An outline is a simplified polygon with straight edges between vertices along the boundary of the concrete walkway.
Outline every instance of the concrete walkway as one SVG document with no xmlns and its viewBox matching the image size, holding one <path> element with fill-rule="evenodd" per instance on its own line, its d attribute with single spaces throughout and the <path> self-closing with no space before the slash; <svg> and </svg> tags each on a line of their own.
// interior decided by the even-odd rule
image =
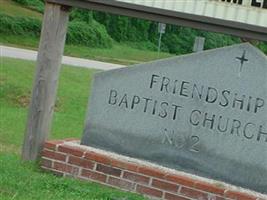
<svg viewBox="0 0 267 200">
<path fill-rule="evenodd" d="M 63 56 L 62 63 L 63 64 L 71 65 L 77 67 L 81 67 L 94 69 L 107 70 L 115 69 L 120 68 L 125 66 L 117 64 L 108 63 L 97 61 L 85 59 L 78 58 L 66 56 Z M 22 59 L 36 61 L 37 55 L 37 51 L 23 49 L 10 47 L 0 45 L 0 57 L 6 57 Z"/>
</svg>

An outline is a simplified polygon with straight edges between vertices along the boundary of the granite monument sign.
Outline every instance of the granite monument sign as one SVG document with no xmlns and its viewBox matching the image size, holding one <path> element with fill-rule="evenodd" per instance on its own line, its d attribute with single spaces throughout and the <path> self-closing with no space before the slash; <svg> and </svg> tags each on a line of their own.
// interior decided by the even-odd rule
<svg viewBox="0 0 267 200">
<path fill-rule="evenodd" d="M 262 52 L 249 44 L 242 44 L 188 55 L 176 57 L 96 74 L 91 95 L 87 122 L 82 140 L 82 144 L 153 162 L 171 168 L 249 188 L 260 192 L 267 193 L 267 58 Z"/>
</svg>

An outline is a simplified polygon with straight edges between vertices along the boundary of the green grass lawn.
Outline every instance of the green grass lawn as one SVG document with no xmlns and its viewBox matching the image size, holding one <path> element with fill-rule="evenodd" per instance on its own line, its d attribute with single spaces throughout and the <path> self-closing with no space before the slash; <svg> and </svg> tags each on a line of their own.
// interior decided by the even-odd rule
<svg viewBox="0 0 267 200">
<path fill-rule="evenodd" d="M 35 163 L 20 161 L 20 152 L 23 139 L 28 107 L 33 80 L 35 63 L 28 61 L 5 58 L 0 57 L 0 200 L 13 199 L 17 200 L 21 199 L 25 200 L 32 199 L 44 200 L 49 199 L 62 199 L 117 200 L 121 199 L 126 200 L 140 200 L 145 198 L 129 193 L 122 192 L 92 183 L 88 183 L 77 180 L 56 177 L 48 173 L 43 173 Z M 98 71 L 81 68 L 74 68 L 67 66 L 63 66 L 60 77 L 58 95 L 52 128 L 52 132 L 50 138 L 62 139 L 71 137 L 80 138 L 84 124 L 85 117 L 92 76 Z"/>
</svg>

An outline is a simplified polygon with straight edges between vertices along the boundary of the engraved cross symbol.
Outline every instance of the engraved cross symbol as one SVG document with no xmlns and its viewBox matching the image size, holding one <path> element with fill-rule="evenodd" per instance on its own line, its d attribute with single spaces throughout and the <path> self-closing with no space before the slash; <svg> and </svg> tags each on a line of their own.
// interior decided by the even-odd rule
<svg viewBox="0 0 267 200">
<path fill-rule="evenodd" d="M 241 74 L 244 63 L 245 62 L 249 61 L 248 60 L 246 57 L 246 50 L 244 50 L 243 53 L 244 54 L 240 57 L 236 57 L 236 59 L 240 60 L 241 66 L 240 64 L 239 76 Z"/>
</svg>

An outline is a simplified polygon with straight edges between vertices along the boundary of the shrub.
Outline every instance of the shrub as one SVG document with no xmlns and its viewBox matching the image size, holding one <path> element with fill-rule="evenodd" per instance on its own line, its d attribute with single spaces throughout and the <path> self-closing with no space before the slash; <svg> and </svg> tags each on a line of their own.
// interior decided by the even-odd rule
<svg viewBox="0 0 267 200">
<path fill-rule="evenodd" d="M 14 1 L 33 10 L 35 10 L 39 12 L 43 13 L 44 9 L 44 2 L 41 0 L 12 0 Z"/>
<path fill-rule="evenodd" d="M 93 47 L 106 48 L 110 48 L 112 45 L 112 40 L 107 33 L 104 26 L 100 25 L 97 21 L 92 20 L 91 23 L 87 23 L 80 21 L 73 21 L 69 23 L 68 31 L 67 36 L 67 44 L 75 44 L 88 46 Z M 15 35 L 28 36 L 39 37 L 41 30 L 41 20 L 25 17 L 14 17 L 3 14 L 0 13 L 0 33 Z"/>
<path fill-rule="evenodd" d="M 41 23 L 39 20 L 31 18 L 19 17 L 13 17 L 3 14 L 0 13 L 0 25 L 1 23 L 0 29 L 0 33 L 18 35 L 22 35 L 35 36 L 35 37 L 40 35 L 41 27 Z"/>
<path fill-rule="evenodd" d="M 72 44 L 76 44 L 88 46 L 93 47 L 98 47 L 102 48 L 104 47 L 108 48 L 112 47 L 112 40 L 108 34 L 107 33 L 104 26 L 100 25 L 100 24 L 93 20 L 91 24 L 86 23 L 82 21 L 76 21 L 76 20 L 69 23 L 67 38 L 67 43 Z"/>
<path fill-rule="evenodd" d="M 84 9 L 79 9 L 75 8 L 71 11 L 70 16 L 70 21 L 76 20 L 85 22 L 89 24 L 92 23 L 93 19 L 93 15 L 92 11 L 91 11 Z"/>
<path fill-rule="evenodd" d="M 257 45 L 266 55 L 267 53 L 267 42 L 261 42 Z"/>
</svg>

